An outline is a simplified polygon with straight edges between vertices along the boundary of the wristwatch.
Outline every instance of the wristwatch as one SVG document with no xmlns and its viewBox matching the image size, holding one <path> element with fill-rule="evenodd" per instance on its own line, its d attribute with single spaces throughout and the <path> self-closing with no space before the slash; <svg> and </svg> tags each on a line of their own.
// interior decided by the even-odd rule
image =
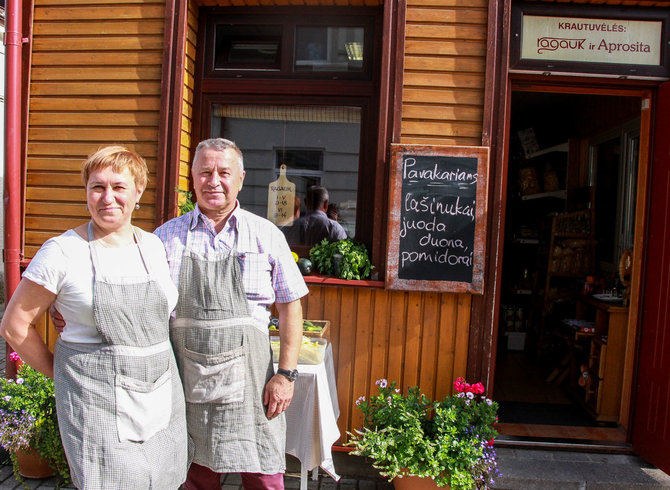
<svg viewBox="0 0 670 490">
<path fill-rule="evenodd" d="M 289 370 L 281 368 L 278 368 L 276 373 L 285 376 L 289 381 L 293 382 L 297 379 L 298 375 L 298 373 L 297 369 Z"/>
</svg>

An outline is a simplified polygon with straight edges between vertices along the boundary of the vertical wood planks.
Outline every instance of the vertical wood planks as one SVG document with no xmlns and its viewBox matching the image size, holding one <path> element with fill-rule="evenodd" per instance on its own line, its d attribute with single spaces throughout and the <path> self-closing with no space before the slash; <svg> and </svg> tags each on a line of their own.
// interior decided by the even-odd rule
<svg viewBox="0 0 670 490">
<path fill-rule="evenodd" d="M 338 443 L 346 441 L 346 433 L 362 426 L 362 416 L 355 406 L 355 401 L 361 396 L 368 396 L 376 391 L 375 381 L 382 378 L 398 382 L 403 390 L 418 384 L 429 397 L 441 398 L 450 393 L 455 375 L 464 375 L 468 341 L 470 302 L 469 295 L 396 291 L 373 288 L 333 287 L 310 284 L 310 293 L 303 301 L 305 318 L 330 320 L 336 374 L 337 390 L 341 414 L 337 424 L 342 435 Z"/>
</svg>

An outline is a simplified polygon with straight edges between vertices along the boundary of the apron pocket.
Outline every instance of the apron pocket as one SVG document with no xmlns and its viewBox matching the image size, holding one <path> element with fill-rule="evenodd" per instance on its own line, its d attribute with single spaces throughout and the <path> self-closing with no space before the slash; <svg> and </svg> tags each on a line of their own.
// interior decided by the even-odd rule
<svg viewBox="0 0 670 490">
<path fill-rule="evenodd" d="M 169 369 L 154 382 L 145 382 L 117 373 L 115 380 L 116 414 L 117 429 L 120 442 L 144 442 L 160 431 L 168 427 L 172 413 L 172 374 Z"/>
<path fill-rule="evenodd" d="M 192 403 L 209 403 L 226 404 L 244 401 L 245 375 L 245 359 L 244 346 L 240 346 L 232 350 L 216 355 L 204 355 L 185 349 L 183 360 L 183 382 L 186 401 Z"/>
</svg>

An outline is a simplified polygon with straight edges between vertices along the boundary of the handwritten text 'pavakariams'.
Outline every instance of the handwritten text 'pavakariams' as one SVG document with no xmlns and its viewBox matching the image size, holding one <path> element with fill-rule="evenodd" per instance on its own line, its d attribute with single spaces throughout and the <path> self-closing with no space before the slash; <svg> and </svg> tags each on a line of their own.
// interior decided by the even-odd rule
<svg viewBox="0 0 670 490">
<path fill-rule="evenodd" d="M 406 158 L 403 163 L 403 180 L 417 181 L 418 180 L 426 180 L 432 182 L 462 182 L 471 185 L 477 183 L 477 174 L 459 169 L 453 170 L 439 170 L 439 163 L 435 163 L 431 169 L 421 169 L 417 170 L 412 168 L 416 163 L 416 158 Z"/>
</svg>

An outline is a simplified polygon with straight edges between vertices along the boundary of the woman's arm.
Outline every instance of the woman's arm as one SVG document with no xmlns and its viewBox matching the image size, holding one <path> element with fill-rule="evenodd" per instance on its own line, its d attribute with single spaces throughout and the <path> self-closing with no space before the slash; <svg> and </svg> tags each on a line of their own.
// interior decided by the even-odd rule
<svg viewBox="0 0 670 490">
<path fill-rule="evenodd" d="M 53 356 L 33 325 L 42 316 L 56 299 L 56 295 L 36 283 L 24 278 L 19 284 L 7 306 L 0 325 L 0 333 L 20 356 L 24 362 L 49 377 L 53 377 Z"/>
</svg>

